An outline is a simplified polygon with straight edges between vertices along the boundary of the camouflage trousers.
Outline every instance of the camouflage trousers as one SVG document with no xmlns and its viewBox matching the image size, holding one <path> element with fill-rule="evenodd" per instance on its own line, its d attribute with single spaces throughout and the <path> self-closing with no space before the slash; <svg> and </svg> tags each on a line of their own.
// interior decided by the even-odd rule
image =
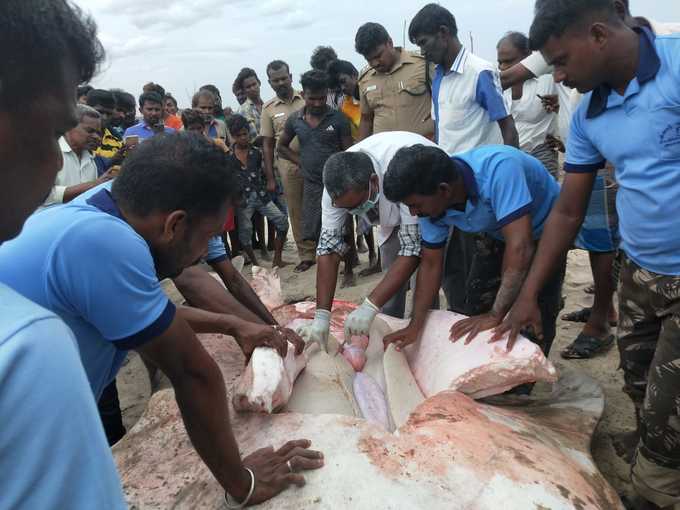
<svg viewBox="0 0 680 510">
<path fill-rule="evenodd" d="M 669 276 L 657 274 L 641 268 L 622 253 L 619 286 L 619 313 L 618 344 L 625 383 L 624 390 L 630 397 L 639 413 L 641 438 L 632 468 L 632 481 L 637 491 L 645 498 L 663 508 L 680 502 L 680 276 Z"/>
</svg>

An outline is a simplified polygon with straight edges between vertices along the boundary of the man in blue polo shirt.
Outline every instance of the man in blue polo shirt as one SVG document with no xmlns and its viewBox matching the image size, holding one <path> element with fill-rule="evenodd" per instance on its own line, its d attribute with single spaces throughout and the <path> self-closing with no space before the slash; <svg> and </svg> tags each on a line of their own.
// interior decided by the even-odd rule
<svg viewBox="0 0 680 510">
<path fill-rule="evenodd" d="M 123 137 L 125 140 L 131 137 L 137 137 L 137 142 L 125 141 L 129 146 L 133 146 L 159 133 L 175 133 L 174 129 L 164 126 L 163 115 L 163 101 L 160 95 L 156 92 L 145 92 L 139 96 L 139 110 L 143 117 L 141 121 L 125 130 Z"/>
<path fill-rule="evenodd" d="M 548 63 L 555 66 L 555 79 L 586 94 L 574 115 L 567 147 L 566 175 L 560 197 L 552 213 L 526 283 L 504 325 L 496 330 L 497 338 L 510 329 L 512 338 L 523 326 L 539 327 L 535 296 L 558 259 L 562 258 L 578 231 L 597 172 L 608 160 L 614 165 L 619 189 L 617 204 L 621 241 L 622 263 L 619 288 L 619 320 L 618 343 L 625 383 L 624 391 L 633 399 L 639 420 L 639 434 L 631 435 L 630 450 L 637 446 L 632 469 L 632 482 L 641 499 L 633 508 L 666 508 L 680 502 L 680 433 L 678 405 L 680 393 L 680 247 L 680 35 L 656 36 L 646 28 L 629 29 L 617 16 L 610 0 L 542 0 L 531 29 L 532 47 L 541 51 Z"/>
<path fill-rule="evenodd" d="M 512 147 L 497 145 L 482 147 L 450 157 L 441 148 L 416 145 L 399 150 L 390 164 L 384 183 L 385 196 L 391 201 L 404 203 L 419 218 L 422 240 L 421 260 L 414 300 L 412 318 L 408 327 L 384 338 L 385 346 L 393 342 L 399 349 L 416 340 L 424 325 L 429 307 L 438 292 L 442 276 L 442 262 L 450 227 L 454 226 L 466 232 L 486 233 L 504 244 L 501 284 L 490 312 L 459 321 L 451 328 L 451 338 L 454 342 L 465 335 L 467 344 L 480 332 L 499 325 L 510 308 L 520 289 L 531 262 L 536 241 L 540 238 L 545 221 L 559 193 L 559 186 L 538 160 Z M 547 355 L 555 335 L 555 323 L 558 311 L 563 267 L 554 273 L 542 293 L 541 300 L 545 331 L 541 339 L 535 338 Z"/>
<path fill-rule="evenodd" d="M 233 335 L 247 356 L 259 344 L 274 347 L 284 356 L 288 345 L 278 328 L 250 323 L 233 316 L 186 307 L 176 309 L 163 292 L 158 279 L 176 276 L 205 254 L 208 240 L 222 229 L 233 194 L 238 188 L 235 174 L 227 168 L 224 152 L 203 136 L 192 132 L 152 138 L 137 148 L 127 159 L 110 190 L 100 189 L 83 203 L 75 203 L 32 215 L 20 237 L 0 247 L 0 280 L 60 316 L 74 332 L 83 364 L 96 399 L 113 379 L 129 349 L 135 349 L 157 366 L 170 378 L 191 442 L 230 497 L 244 504 L 265 501 L 301 478 L 290 477 L 290 470 L 321 467 L 321 454 L 307 449 L 309 442 L 304 440 L 288 443 L 292 455 L 270 452 L 241 459 L 229 423 L 225 386 L 219 368 L 202 347 L 194 332 L 220 332 Z M 262 473 L 280 473 L 272 478 Z"/>
</svg>

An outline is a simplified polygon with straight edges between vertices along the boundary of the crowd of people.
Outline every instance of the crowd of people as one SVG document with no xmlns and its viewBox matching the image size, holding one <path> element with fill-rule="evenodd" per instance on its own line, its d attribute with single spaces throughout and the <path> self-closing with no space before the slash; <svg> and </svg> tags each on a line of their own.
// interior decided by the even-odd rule
<svg viewBox="0 0 680 510">
<path fill-rule="evenodd" d="M 454 14 L 439 4 L 426 4 L 410 22 L 408 36 L 419 52 L 397 47 L 382 24 L 366 22 L 355 32 L 355 50 L 367 63 L 361 71 L 326 45 L 316 48 L 296 90 L 290 65 L 273 59 L 263 71 L 275 96 L 264 102 L 258 72 L 243 67 L 231 87 L 239 108 L 225 108 L 219 88 L 207 83 L 193 94 L 190 108 L 179 110 L 176 98 L 158 83 L 148 82 L 139 94 L 87 86 L 105 55 L 94 22 L 66 0 L 7 0 L 0 14 L 0 145 L 4 163 L 0 260 L 0 413 L 6 418 L 0 436 L 2 508 L 127 508 L 109 447 L 125 435 L 115 379 L 130 349 L 140 353 L 152 377 L 159 369 L 171 380 L 190 440 L 225 492 L 227 509 L 265 502 L 291 485 L 304 485 L 303 471 L 322 468 L 325 459 L 304 439 L 293 439 L 277 450 L 268 447 L 242 458 L 231 429 L 224 381 L 216 364 L 197 340 L 197 332 L 233 335 L 247 358 L 257 346 L 269 346 L 285 356 L 290 344 L 298 353 L 314 342 L 327 352 L 331 307 L 342 262 L 344 286 L 355 285 L 358 254 L 368 252 L 370 265 L 358 277 L 383 272 L 383 278 L 345 322 L 346 335 L 366 335 L 379 311 L 404 319 L 408 289 L 414 291 L 409 326 L 384 338 L 398 350 L 419 340 L 429 309 L 440 307 L 438 290 L 443 289 L 449 309 L 468 316 L 451 327 L 451 340 L 471 342 L 486 329 L 511 349 L 520 331 L 550 354 L 560 311 L 567 250 L 576 247 L 589 251 L 594 280 L 594 305 L 564 316 L 586 325 L 561 356 L 582 359 L 607 351 L 617 341 L 626 391 L 635 406 L 637 429 L 619 439 L 616 446 L 631 465 L 631 481 L 638 497 L 625 503 L 635 509 L 670 508 L 680 501 L 680 397 L 679 382 L 680 292 L 680 46 L 680 27 L 632 16 L 628 0 L 538 0 L 529 35 L 510 31 L 497 42 L 497 63 L 486 62 L 462 46 Z M 282 268 L 289 226 L 297 249 L 296 273 L 317 266 L 315 319 L 295 331 L 281 327 L 230 260 L 241 251 L 254 266 L 266 260 Z M 163 292 L 161 280 L 171 278 L 188 304 L 176 307 Z M 36 125 L 52 135 L 35 138 Z M 618 286 L 619 308 L 616 312 L 612 295 Z M 207 263 L 222 282 L 211 277 L 202 263 Z M 512 391 L 530 394 L 531 384 Z"/>
</svg>

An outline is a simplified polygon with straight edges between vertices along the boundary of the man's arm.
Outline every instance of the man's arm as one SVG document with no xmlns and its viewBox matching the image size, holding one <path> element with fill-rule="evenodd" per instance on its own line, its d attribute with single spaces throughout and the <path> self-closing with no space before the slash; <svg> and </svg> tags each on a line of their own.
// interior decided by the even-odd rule
<svg viewBox="0 0 680 510">
<path fill-rule="evenodd" d="M 451 327 L 451 340 L 456 341 L 466 335 L 465 344 L 469 343 L 481 332 L 494 328 L 502 322 L 520 292 L 525 277 L 529 269 L 534 251 L 534 242 L 532 238 L 532 226 L 530 213 L 519 218 L 500 229 L 505 239 L 505 248 L 503 258 L 501 284 L 496 296 L 491 312 L 459 321 Z"/>
<path fill-rule="evenodd" d="M 515 304 L 505 320 L 495 331 L 494 339 L 499 340 L 506 332 L 511 331 L 508 348 L 512 347 L 521 329 L 527 326 L 533 327 L 536 336 L 540 338 L 542 333 L 540 316 L 537 305 L 537 297 L 546 282 L 573 243 L 585 216 L 596 175 L 596 173 L 567 173 L 562 188 L 559 198 L 546 222 L 540 242 L 530 270 Z"/>
<path fill-rule="evenodd" d="M 519 149 L 519 138 L 518 133 L 516 129 L 515 124 L 513 117 L 510 115 L 502 119 L 498 120 L 498 122 L 505 145 L 512 146 Z"/>
<path fill-rule="evenodd" d="M 177 401 L 190 439 L 196 450 L 223 488 L 238 501 L 243 501 L 249 492 L 251 477 L 245 468 L 249 467 L 255 475 L 255 491 L 249 503 L 256 503 L 271 498 L 293 483 L 300 485 L 305 482 L 299 475 L 291 473 L 286 464 L 288 460 L 299 469 L 319 468 L 323 465 L 322 454 L 305 449 L 310 443 L 304 440 L 284 455 L 271 451 L 261 452 L 241 461 L 240 453 L 231 427 L 224 380 L 216 363 L 205 350 L 185 320 L 177 315 L 169 328 L 161 335 L 138 349 L 140 354 L 158 366 L 168 377 L 172 383 Z"/>
<path fill-rule="evenodd" d="M 362 112 L 361 117 L 360 125 L 359 126 L 358 141 L 361 141 L 367 138 L 373 134 L 374 112 L 366 113 Z"/>
<path fill-rule="evenodd" d="M 413 301 L 412 318 L 407 328 L 393 333 L 385 337 L 383 341 L 385 349 L 393 342 L 398 351 L 404 347 L 416 341 L 424 326 L 427 315 L 435 298 L 438 294 L 441 285 L 444 248 L 433 249 L 422 247 L 420 264 Z"/>
<path fill-rule="evenodd" d="M 273 137 L 264 136 L 262 139 L 263 141 L 263 159 L 265 175 L 267 180 L 267 188 L 269 192 L 275 192 L 274 167 L 274 162 L 275 140 Z M 270 181 L 274 184 L 274 188 L 270 190 Z"/>
<path fill-rule="evenodd" d="M 530 79 L 535 77 L 532 72 L 528 69 L 520 62 L 500 73 L 502 89 L 505 90 L 519 84 L 521 84 Z"/>
<path fill-rule="evenodd" d="M 300 163 L 299 154 L 290 148 L 290 144 L 295 135 L 294 133 L 290 133 L 287 128 L 282 135 L 279 141 L 277 149 L 278 155 L 282 158 L 290 161 L 299 166 Z"/>
<path fill-rule="evenodd" d="M 316 299 L 317 303 L 317 309 L 321 309 L 330 311 L 332 306 L 332 302 L 334 298 L 336 288 L 338 271 L 339 265 L 341 261 L 341 256 L 337 253 L 329 253 L 317 257 Z"/>
</svg>

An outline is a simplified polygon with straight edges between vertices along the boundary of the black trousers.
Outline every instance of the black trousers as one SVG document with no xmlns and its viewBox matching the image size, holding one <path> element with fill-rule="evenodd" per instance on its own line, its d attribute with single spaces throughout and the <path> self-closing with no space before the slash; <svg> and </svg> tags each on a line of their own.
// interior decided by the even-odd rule
<svg viewBox="0 0 680 510">
<path fill-rule="evenodd" d="M 126 431 L 122 421 L 122 416 L 115 378 L 104 390 L 98 402 L 98 408 L 100 416 L 107 438 L 110 447 L 117 442 L 125 435 Z"/>
</svg>

